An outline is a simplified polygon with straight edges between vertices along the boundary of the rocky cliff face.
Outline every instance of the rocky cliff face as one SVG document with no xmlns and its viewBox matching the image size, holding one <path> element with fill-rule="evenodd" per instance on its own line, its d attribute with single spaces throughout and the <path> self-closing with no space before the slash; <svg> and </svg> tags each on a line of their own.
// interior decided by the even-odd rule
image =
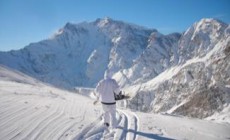
<svg viewBox="0 0 230 140">
<path fill-rule="evenodd" d="M 229 108 L 230 98 L 230 66 L 229 62 L 230 56 L 229 49 L 230 51 L 230 39 L 229 35 L 224 34 L 226 35 L 216 43 L 210 51 L 206 54 L 202 56 L 196 56 L 182 64 L 174 66 L 158 75 L 157 77 L 143 84 L 137 85 L 131 87 L 138 92 L 134 97 L 129 103 L 129 107 L 140 110 L 144 111 L 161 112 L 167 112 L 165 113 L 180 115 L 193 117 L 204 118 L 220 112 L 226 108 Z M 227 117 L 229 117 L 230 114 L 228 113 Z"/>
</svg>

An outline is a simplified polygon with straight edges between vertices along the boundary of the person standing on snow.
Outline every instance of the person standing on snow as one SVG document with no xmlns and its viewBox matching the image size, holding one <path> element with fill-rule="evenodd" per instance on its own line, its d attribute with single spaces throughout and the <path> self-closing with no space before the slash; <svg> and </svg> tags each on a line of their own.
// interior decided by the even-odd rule
<svg viewBox="0 0 230 140">
<path fill-rule="evenodd" d="M 116 103 L 115 96 L 119 95 L 121 91 L 120 88 L 115 80 L 111 77 L 112 75 L 108 70 L 105 74 L 104 79 L 100 81 L 96 87 L 96 92 L 95 94 L 97 98 L 97 101 L 94 102 L 94 105 L 99 99 L 102 104 L 102 106 L 104 113 L 104 125 L 106 128 L 105 130 L 109 132 L 109 129 L 110 127 L 112 132 L 116 127 L 117 126 L 116 113 Z"/>
</svg>

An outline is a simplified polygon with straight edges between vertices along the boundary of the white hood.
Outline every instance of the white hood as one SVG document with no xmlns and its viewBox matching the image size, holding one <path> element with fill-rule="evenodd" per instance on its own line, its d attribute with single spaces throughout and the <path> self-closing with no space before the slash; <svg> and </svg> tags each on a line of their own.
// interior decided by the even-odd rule
<svg viewBox="0 0 230 140">
<path fill-rule="evenodd" d="M 113 74 L 110 70 L 106 70 L 105 74 L 104 75 L 104 79 L 112 79 Z"/>
</svg>

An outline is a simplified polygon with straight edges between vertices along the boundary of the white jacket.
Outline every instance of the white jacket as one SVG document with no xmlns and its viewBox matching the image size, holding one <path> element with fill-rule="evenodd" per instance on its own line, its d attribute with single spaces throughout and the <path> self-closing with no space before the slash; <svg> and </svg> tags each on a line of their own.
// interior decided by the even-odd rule
<svg viewBox="0 0 230 140">
<path fill-rule="evenodd" d="M 117 83 L 114 79 L 108 78 L 101 80 L 98 84 L 96 88 L 96 92 L 97 96 L 102 103 L 116 103 L 114 94 L 119 94 L 120 90 L 120 89 Z"/>
</svg>

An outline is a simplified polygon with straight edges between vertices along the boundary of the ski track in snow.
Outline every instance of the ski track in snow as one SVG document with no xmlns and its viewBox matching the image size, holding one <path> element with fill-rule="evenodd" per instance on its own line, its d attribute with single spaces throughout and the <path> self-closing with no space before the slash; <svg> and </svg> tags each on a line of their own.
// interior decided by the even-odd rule
<svg viewBox="0 0 230 140">
<path fill-rule="evenodd" d="M 118 125 L 115 131 L 115 133 L 113 137 L 106 138 L 106 139 L 122 140 L 137 140 L 138 138 L 136 134 L 136 133 L 139 129 L 139 120 L 135 113 L 131 112 L 127 110 L 126 111 L 122 110 L 118 110 L 117 112 L 118 120 Z M 85 127 L 74 139 L 76 140 L 80 139 L 93 140 L 98 140 L 102 139 L 104 130 L 103 127 L 103 123 L 102 116 L 99 117 L 99 118 L 92 123 Z"/>
<path fill-rule="evenodd" d="M 122 126 L 118 126 L 118 130 L 117 130 L 118 132 L 121 131 L 125 133 L 123 135 L 124 139 L 131 140 L 136 140 L 137 138 L 136 132 L 139 130 L 139 120 L 136 114 L 127 110 L 126 111 L 122 110 L 117 111 L 120 113 L 121 113 L 122 118 L 124 122 L 124 125 Z M 115 137 L 115 139 L 119 139 L 117 138 Z"/>
</svg>

